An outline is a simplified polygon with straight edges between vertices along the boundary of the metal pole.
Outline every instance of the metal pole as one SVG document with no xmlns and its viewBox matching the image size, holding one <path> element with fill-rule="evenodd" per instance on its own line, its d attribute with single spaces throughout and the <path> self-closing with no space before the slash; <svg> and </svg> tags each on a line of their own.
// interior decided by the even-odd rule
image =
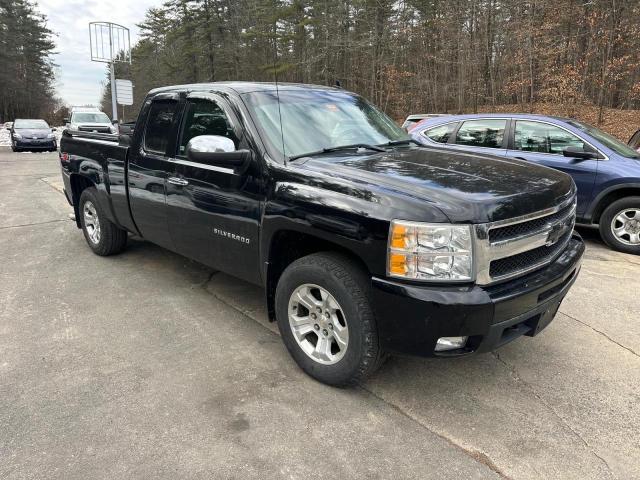
<svg viewBox="0 0 640 480">
<path fill-rule="evenodd" d="M 118 116 L 116 100 L 116 90 L 115 75 L 114 62 L 110 62 L 110 75 L 111 89 L 112 111 L 112 120 L 118 120 Z"/>
<path fill-rule="evenodd" d="M 111 88 L 112 110 L 112 120 L 118 121 L 118 116 L 116 98 L 116 92 L 115 71 L 113 51 L 113 28 L 111 24 L 109 26 L 109 34 L 110 56 L 110 76 Z"/>
</svg>

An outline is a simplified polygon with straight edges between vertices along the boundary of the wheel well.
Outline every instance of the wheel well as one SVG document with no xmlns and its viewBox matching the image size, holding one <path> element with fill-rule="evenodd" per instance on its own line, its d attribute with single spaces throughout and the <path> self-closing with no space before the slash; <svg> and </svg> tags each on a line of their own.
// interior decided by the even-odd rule
<svg viewBox="0 0 640 480">
<path fill-rule="evenodd" d="M 640 196 L 640 189 L 632 187 L 630 188 L 621 188 L 613 191 L 605 195 L 599 202 L 594 211 L 592 218 L 592 223 L 598 223 L 603 212 L 610 204 L 622 198 L 632 196 Z"/>
<path fill-rule="evenodd" d="M 85 176 L 74 174 L 76 175 L 71 175 L 70 181 L 71 185 L 72 193 L 73 204 L 77 228 L 81 228 L 79 212 L 79 200 L 82 193 L 86 188 L 93 187 L 96 185 Z"/>
<path fill-rule="evenodd" d="M 304 233 L 293 231 L 280 231 L 273 236 L 271 243 L 268 258 L 269 258 L 266 287 L 268 315 L 270 321 L 275 321 L 275 291 L 280 277 L 288 265 L 300 258 L 315 253 L 328 251 L 339 252 L 353 259 L 365 272 L 369 272 L 364 262 L 357 256 L 347 249 L 332 242 Z"/>
</svg>

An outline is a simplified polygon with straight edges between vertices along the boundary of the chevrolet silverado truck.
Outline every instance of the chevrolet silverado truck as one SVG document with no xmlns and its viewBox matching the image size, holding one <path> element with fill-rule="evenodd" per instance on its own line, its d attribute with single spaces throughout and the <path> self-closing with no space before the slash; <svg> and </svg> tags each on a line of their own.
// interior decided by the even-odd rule
<svg viewBox="0 0 640 480">
<path fill-rule="evenodd" d="M 551 322 L 580 269 L 585 244 L 573 230 L 576 213 L 576 186 L 567 174 L 518 160 L 416 145 L 394 122 L 361 97 L 340 89 L 308 85 L 231 82 L 176 86 L 152 90 L 144 100 L 137 122 L 118 136 L 66 130 L 61 140 L 60 159 L 66 194 L 90 248 L 100 256 L 122 252 L 130 233 L 213 268 L 263 287 L 270 319 L 277 322 L 284 343 L 299 367 L 319 381 L 336 386 L 354 385 L 369 376 L 389 354 L 453 357 L 491 351 L 521 336 L 535 336 Z"/>
</svg>

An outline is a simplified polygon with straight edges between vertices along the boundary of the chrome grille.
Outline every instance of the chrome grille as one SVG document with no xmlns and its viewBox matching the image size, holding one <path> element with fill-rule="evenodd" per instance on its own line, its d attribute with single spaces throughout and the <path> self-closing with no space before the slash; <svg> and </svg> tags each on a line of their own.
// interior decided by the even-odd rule
<svg viewBox="0 0 640 480">
<path fill-rule="evenodd" d="M 522 275 L 551 263 L 565 248 L 571 237 L 575 222 L 576 208 L 576 200 L 575 195 L 555 207 L 514 219 L 479 225 L 475 226 L 477 282 L 481 284 L 489 284 Z"/>
<path fill-rule="evenodd" d="M 509 240 L 528 235 L 534 233 L 538 233 L 548 225 L 554 223 L 570 215 L 573 205 L 569 204 L 564 208 L 557 212 L 547 216 L 537 218 L 530 220 L 501 227 L 493 228 L 489 230 L 489 239 L 491 243 Z"/>
<path fill-rule="evenodd" d="M 85 132 L 109 133 L 111 133 L 111 129 L 108 126 L 104 127 L 103 126 L 91 127 L 80 126 L 79 128 L 78 126 L 78 131 Z"/>
</svg>

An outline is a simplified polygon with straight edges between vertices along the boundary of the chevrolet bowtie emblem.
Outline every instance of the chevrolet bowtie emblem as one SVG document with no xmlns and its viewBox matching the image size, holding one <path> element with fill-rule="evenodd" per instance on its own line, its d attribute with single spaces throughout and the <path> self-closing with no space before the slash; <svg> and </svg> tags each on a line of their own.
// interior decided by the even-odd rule
<svg viewBox="0 0 640 480">
<path fill-rule="evenodd" d="M 547 235 L 546 246 L 550 246 L 556 243 L 564 234 L 568 228 L 567 224 L 563 222 L 552 225 L 551 229 Z"/>
</svg>

